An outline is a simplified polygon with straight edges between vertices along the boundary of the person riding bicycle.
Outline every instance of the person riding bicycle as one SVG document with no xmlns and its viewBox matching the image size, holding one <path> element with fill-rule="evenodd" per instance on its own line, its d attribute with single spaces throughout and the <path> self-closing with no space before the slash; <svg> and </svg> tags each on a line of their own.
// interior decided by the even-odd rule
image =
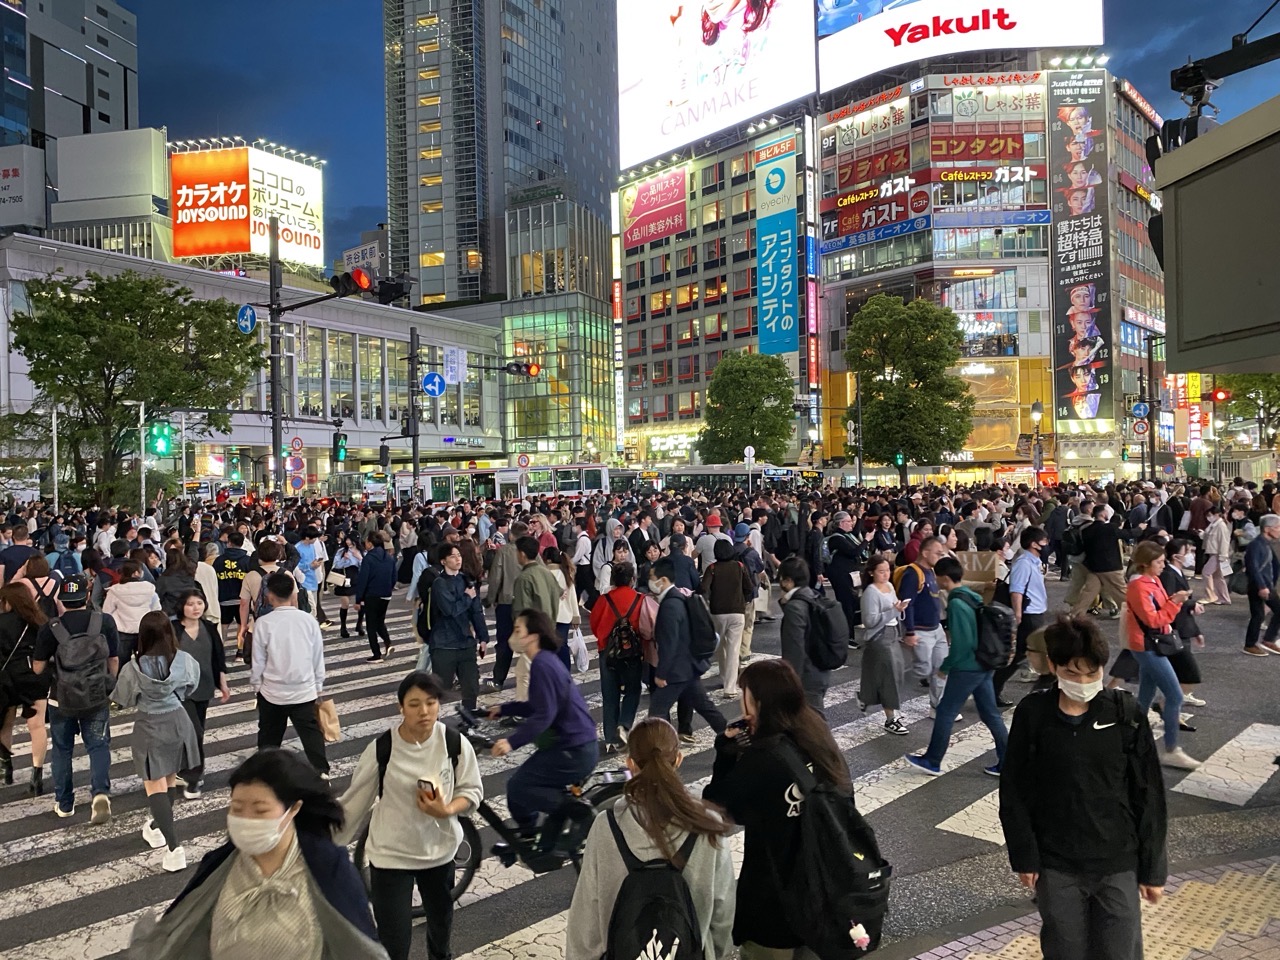
<svg viewBox="0 0 1280 960">
<path fill-rule="evenodd" d="M 507 781 L 507 805 L 523 839 L 536 836 L 538 813 L 553 814 L 563 802 L 566 787 L 584 781 L 599 760 L 596 727 L 579 690 L 556 653 L 561 642 L 555 625 L 543 610 L 525 609 L 515 615 L 510 643 L 515 652 L 531 658 L 528 700 L 510 702 L 491 708 L 489 718 L 519 717 L 524 719 L 509 737 L 499 740 L 492 748 L 493 757 L 501 757 L 532 742 L 537 749 Z M 549 851 L 559 832 L 559 825 L 548 821 L 541 850 Z"/>
</svg>

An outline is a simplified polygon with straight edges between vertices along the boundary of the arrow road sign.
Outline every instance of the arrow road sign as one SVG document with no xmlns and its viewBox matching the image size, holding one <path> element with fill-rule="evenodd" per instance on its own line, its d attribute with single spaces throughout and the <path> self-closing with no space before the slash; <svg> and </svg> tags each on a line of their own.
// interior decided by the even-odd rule
<svg viewBox="0 0 1280 960">
<path fill-rule="evenodd" d="M 1147 422 L 1144 420 L 1139 420 L 1134 423 L 1132 428 L 1135 435 L 1140 436 L 1147 434 L 1149 428 Z"/>
<path fill-rule="evenodd" d="M 244 304 L 239 308 L 236 318 L 236 324 L 239 331 L 243 334 L 248 335 L 253 333 L 257 325 L 257 317 L 255 308 L 249 304 Z"/>
<path fill-rule="evenodd" d="M 1132 413 L 1135 418 L 1144 419 L 1150 414 L 1150 407 L 1148 403 L 1140 401 L 1134 404 L 1132 408 Z"/>
<path fill-rule="evenodd" d="M 434 372 L 429 372 L 423 376 L 421 386 L 424 393 L 429 396 L 435 398 L 442 396 L 446 389 L 446 382 L 444 377 L 440 373 Z"/>
</svg>

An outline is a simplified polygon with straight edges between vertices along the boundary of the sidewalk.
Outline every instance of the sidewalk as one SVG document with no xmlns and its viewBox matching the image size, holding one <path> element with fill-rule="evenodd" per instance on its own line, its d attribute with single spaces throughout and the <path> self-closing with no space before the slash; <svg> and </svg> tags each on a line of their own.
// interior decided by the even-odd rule
<svg viewBox="0 0 1280 960">
<path fill-rule="evenodd" d="M 1143 904 L 1144 960 L 1280 960 L 1280 856 L 1192 871 L 1170 878 L 1163 901 L 1157 906 Z M 1041 960 L 1038 913 L 1032 913 L 911 956 L 910 960 Z"/>
</svg>

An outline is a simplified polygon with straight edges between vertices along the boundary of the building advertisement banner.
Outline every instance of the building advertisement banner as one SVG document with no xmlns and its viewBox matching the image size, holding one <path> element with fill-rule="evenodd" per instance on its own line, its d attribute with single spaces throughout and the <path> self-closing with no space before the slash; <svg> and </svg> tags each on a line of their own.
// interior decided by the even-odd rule
<svg viewBox="0 0 1280 960">
<path fill-rule="evenodd" d="M 45 155 L 43 150 L 26 145 L 12 145 L 0 148 L 0 226 L 7 227 L 25 226 L 43 229 L 46 225 L 46 211 L 44 182 Z"/>
<path fill-rule="evenodd" d="M 799 271 L 798 267 L 796 166 L 797 142 L 793 134 L 781 139 L 758 144 L 754 150 L 759 351 L 763 354 L 782 354 L 799 352 Z"/>
<path fill-rule="evenodd" d="M 837 234 L 842 236 L 900 222 L 910 218 L 924 216 L 930 212 L 931 198 L 928 188 L 917 188 L 908 193 L 901 193 L 884 198 L 877 198 L 840 211 L 838 217 Z"/>
<path fill-rule="evenodd" d="M 1044 83 L 997 85 L 959 85 L 958 81 L 981 79 L 968 76 L 930 76 L 930 88 L 943 87 L 931 101 L 931 116 L 950 117 L 961 122 L 978 121 L 987 122 L 1003 120 L 1040 119 L 1044 116 L 1045 90 Z"/>
<path fill-rule="evenodd" d="M 1048 140 L 1052 226 L 1053 356 L 1055 371 L 1055 414 L 1060 432 L 1108 432 L 1114 428 L 1113 341 L 1115 328 L 1110 287 L 1110 230 L 1107 185 L 1107 95 L 1105 70 L 1055 71 L 1049 77 L 1050 122 Z M 1086 429 L 1080 424 L 1094 422 Z"/>
<path fill-rule="evenodd" d="M 1002 0 L 990 3 L 979 0 L 907 0 L 893 4 L 868 0 L 840 4 L 826 0 L 818 4 L 819 70 L 821 91 L 826 92 L 872 74 L 910 62 L 976 50 L 1051 47 L 1088 47 L 1103 43 L 1103 0 L 1083 0 L 1065 13 L 1060 7 L 1037 0 Z"/>
<path fill-rule="evenodd" d="M 619 197 L 624 248 L 632 248 L 686 231 L 688 227 L 688 167 L 679 166 L 623 188 Z"/>
<path fill-rule="evenodd" d="M 951 135 L 935 136 L 930 137 L 930 153 L 932 162 L 986 161 L 1016 159 L 1022 159 L 1024 146 L 1022 134 L 982 134 L 956 133 Z"/>
<path fill-rule="evenodd" d="M 665 154 L 716 132 L 769 114 L 772 110 L 813 93 L 817 85 L 814 54 L 814 3 L 810 0 L 692 4 L 682 0 L 617 0 L 620 165 L 628 167 Z"/>
<path fill-rule="evenodd" d="M 848 189 L 860 184 L 908 171 L 911 169 L 910 150 L 907 145 L 900 145 L 860 157 L 851 157 L 839 164 L 837 170 L 837 189 Z"/>
</svg>

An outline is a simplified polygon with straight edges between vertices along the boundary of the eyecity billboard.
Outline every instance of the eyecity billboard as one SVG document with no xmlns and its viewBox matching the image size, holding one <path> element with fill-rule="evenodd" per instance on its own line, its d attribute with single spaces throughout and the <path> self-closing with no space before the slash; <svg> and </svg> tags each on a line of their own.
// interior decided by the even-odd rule
<svg viewBox="0 0 1280 960">
<path fill-rule="evenodd" d="M 322 169 L 248 146 L 225 149 L 179 152 L 170 155 L 171 200 L 173 213 L 174 255 L 181 258 L 243 253 L 269 255 L 269 219 L 273 214 L 279 218 L 280 255 L 283 260 L 319 268 L 324 268 Z"/>
<path fill-rule="evenodd" d="M 985 49 L 1092 46 L 1103 41 L 1103 0 L 1082 0 L 1069 8 L 1034 0 L 817 0 L 817 28 L 820 89 L 824 92 L 898 65 L 928 58 Z"/>
<path fill-rule="evenodd" d="M 692 5 L 685 0 L 618 0 L 620 163 L 624 168 L 670 152 L 726 128 L 764 116 L 776 108 L 811 94 L 816 86 L 813 0 L 708 0 Z"/>
</svg>

